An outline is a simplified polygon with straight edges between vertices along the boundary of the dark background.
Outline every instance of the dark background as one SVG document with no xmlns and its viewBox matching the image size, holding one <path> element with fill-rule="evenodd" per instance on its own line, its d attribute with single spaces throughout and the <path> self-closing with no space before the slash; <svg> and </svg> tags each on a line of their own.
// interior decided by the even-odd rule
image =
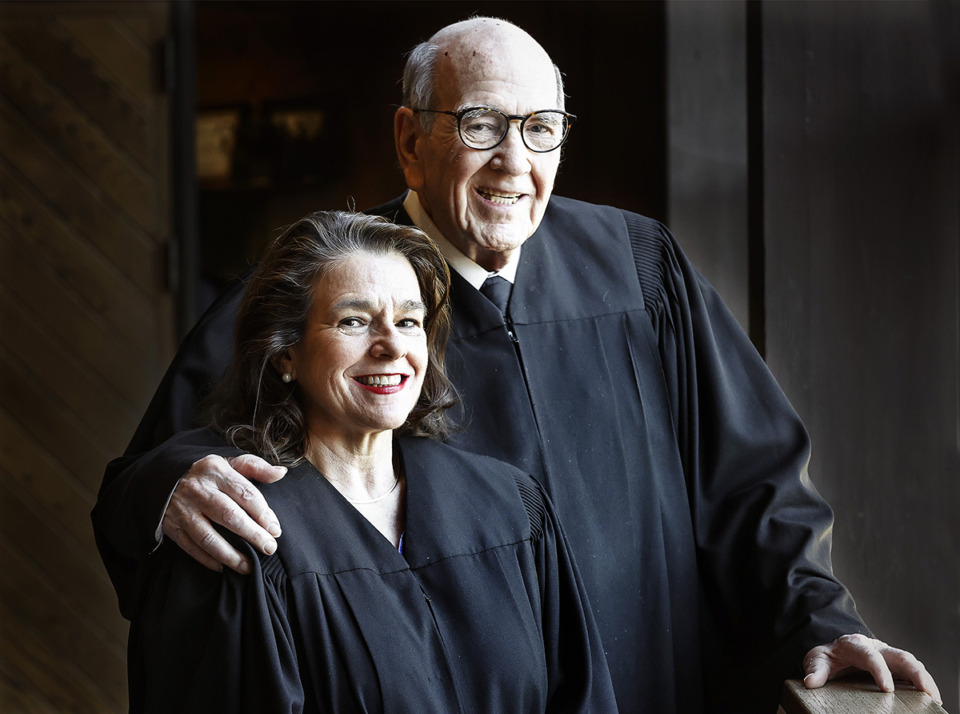
<svg viewBox="0 0 960 714">
<path fill-rule="evenodd" d="M 632 209 L 665 220 L 743 324 L 809 427 L 814 444 L 809 473 L 836 510 L 835 564 L 876 635 L 920 655 L 937 679 L 950 711 L 959 711 L 960 639 L 960 233 L 960 15 L 954 0 L 863 2 L 730 2 L 269 2 L 0 2 L 0 568 L 0 710 L 15 712 L 125 711 L 125 629 L 93 543 L 88 518 L 105 462 L 123 450 L 179 339 L 220 284 L 249 264 L 270 234 L 312 209 L 370 206 L 391 199 L 403 189 L 391 138 L 404 52 L 443 25 L 479 11 L 515 20 L 541 42 L 566 74 L 568 109 L 579 116 L 557 180 L 556 193 Z M 201 182 L 196 174 L 195 121 L 213 110 L 247 117 L 230 174 Z M 297 143 L 263 130 L 277 111 L 322 111 L 324 126 L 316 141 Z"/>
<path fill-rule="evenodd" d="M 656 3 L 592 2 L 537 3 L 491 2 L 477 8 L 468 3 L 408 2 L 321 3 L 299 2 L 196 3 L 197 105 L 200 111 L 233 106 L 263 118 L 272 105 L 298 103 L 320 107 L 329 121 L 315 148 L 318 171 L 299 183 L 293 177 L 264 184 L 262 174 L 251 178 L 241 166 L 230 185 L 200 185 L 200 239 L 203 274 L 214 281 L 254 260 L 264 240 L 279 226 L 316 208 L 372 207 L 397 195 L 405 188 L 393 147 L 393 113 L 400 100 L 400 82 L 406 52 L 439 28 L 477 12 L 507 18 L 534 34 L 565 73 L 569 112 L 585 111 L 573 132 L 557 182 L 558 193 L 621 206 L 663 218 L 666 210 L 663 5 Z M 283 157 L 267 142 L 252 140 L 238 150 L 244 166 L 257 162 L 248 155 L 260 149 L 273 174 L 283 174 Z"/>
</svg>

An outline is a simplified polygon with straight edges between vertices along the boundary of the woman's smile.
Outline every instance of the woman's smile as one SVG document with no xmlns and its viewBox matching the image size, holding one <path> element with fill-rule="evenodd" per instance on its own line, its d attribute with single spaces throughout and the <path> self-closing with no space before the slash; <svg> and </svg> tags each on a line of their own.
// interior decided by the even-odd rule
<svg viewBox="0 0 960 714">
<path fill-rule="evenodd" d="M 408 375 L 398 374 L 378 374 L 374 375 L 370 375 L 354 377 L 353 379 L 362 387 L 379 394 L 393 394 L 399 392 L 406 384 L 408 379 Z"/>
</svg>

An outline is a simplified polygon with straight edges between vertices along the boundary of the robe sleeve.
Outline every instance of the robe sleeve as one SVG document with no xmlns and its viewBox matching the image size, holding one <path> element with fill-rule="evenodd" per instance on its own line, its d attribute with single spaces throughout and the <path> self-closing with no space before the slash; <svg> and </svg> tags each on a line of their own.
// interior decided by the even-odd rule
<svg viewBox="0 0 960 714">
<path fill-rule="evenodd" d="M 132 605 L 137 599 L 139 565 L 158 545 L 158 530 L 167 504 L 177 483 L 194 462 L 211 453 L 226 457 L 243 453 L 240 449 L 226 445 L 221 437 L 208 428 L 182 432 L 137 458 L 124 461 L 124 468 L 102 483 L 97 502 L 91 514 L 98 549 L 118 596 L 121 613 L 129 619 Z"/>
<path fill-rule="evenodd" d="M 166 544 L 144 564 L 149 571 L 143 598 L 131 626 L 129 658 L 131 713 L 154 714 L 217 714 L 246 714 L 302 712 L 304 699 L 294 641 L 286 607 L 287 578 L 277 557 L 262 557 L 240 539 L 227 535 L 253 565 L 253 572 L 245 577 L 228 570 L 218 574 L 199 565 L 172 543 Z"/>
<path fill-rule="evenodd" d="M 548 677 L 548 714 L 587 712 L 612 712 L 618 710 L 602 644 L 573 555 L 549 498 L 535 480 L 531 478 L 526 480 L 518 479 L 518 487 L 530 518 L 532 539 L 539 581 L 542 625 Z"/>
<path fill-rule="evenodd" d="M 784 678 L 799 675 L 803 654 L 810 648 L 851 632 L 868 633 L 847 590 L 833 575 L 831 561 L 832 511 L 816 490 L 807 473 L 810 445 L 802 423 L 749 339 L 708 282 L 694 269 L 664 226 L 640 217 L 627 216 L 647 308 L 655 328 L 691 505 L 708 622 L 704 643 L 711 688 L 722 689 L 725 682 L 742 693 L 745 686 L 769 687 L 774 702 Z"/>
</svg>

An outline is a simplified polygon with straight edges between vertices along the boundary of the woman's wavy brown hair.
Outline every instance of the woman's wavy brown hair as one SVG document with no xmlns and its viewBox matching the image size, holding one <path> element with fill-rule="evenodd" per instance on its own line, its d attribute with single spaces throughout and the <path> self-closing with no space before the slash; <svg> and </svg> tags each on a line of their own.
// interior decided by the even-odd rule
<svg viewBox="0 0 960 714">
<path fill-rule="evenodd" d="M 344 212 L 314 212 L 288 227 L 270 246 L 248 284 L 236 323 L 234 359 L 224 380 L 210 401 L 211 422 L 230 442 L 275 464 L 294 465 L 304 458 L 307 436 L 298 383 L 284 383 L 275 365 L 277 359 L 302 339 L 318 279 L 347 257 L 361 253 L 385 254 L 398 253 L 406 258 L 414 269 L 426 309 L 425 328 L 428 351 L 428 365 L 419 400 L 403 425 L 397 430 L 397 434 L 445 438 L 453 428 L 445 412 L 457 402 L 457 394 L 444 369 L 444 356 L 450 328 L 449 299 L 450 275 L 445 261 L 434 243 L 418 228 L 396 225 L 380 217 Z"/>
</svg>

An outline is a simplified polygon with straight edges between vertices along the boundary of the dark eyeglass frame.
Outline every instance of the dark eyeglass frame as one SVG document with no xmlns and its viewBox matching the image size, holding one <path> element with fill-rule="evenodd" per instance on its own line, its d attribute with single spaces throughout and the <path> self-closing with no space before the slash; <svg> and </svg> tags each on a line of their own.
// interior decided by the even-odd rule
<svg viewBox="0 0 960 714">
<path fill-rule="evenodd" d="M 502 143 L 509 132 L 510 124 L 514 121 L 520 121 L 520 133 L 524 146 L 529 150 L 535 153 L 548 153 L 560 148 L 566 140 L 573 122 L 577 120 L 577 116 L 558 109 L 545 109 L 537 110 L 526 115 L 511 115 L 492 107 L 478 106 L 464 108 L 458 111 L 411 108 L 414 113 L 422 112 L 449 115 L 457 119 L 458 135 L 464 145 L 473 150 L 482 151 L 494 149 Z M 502 116 L 507 119 L 506 128 L 499 141 L 489 147 L 480 148 L 469 145 L 462 134 L 461 120 L 466 114 L 476 111 L 492 112 Z M 566 125 L 563 136 L 556 146 L 549 149 L 535 149 L 528 144 L 523 130 L 527 120 L 536 115 L 544 112 L 549 112 L 563 115 L 566 121 Z"/>
</svg>

